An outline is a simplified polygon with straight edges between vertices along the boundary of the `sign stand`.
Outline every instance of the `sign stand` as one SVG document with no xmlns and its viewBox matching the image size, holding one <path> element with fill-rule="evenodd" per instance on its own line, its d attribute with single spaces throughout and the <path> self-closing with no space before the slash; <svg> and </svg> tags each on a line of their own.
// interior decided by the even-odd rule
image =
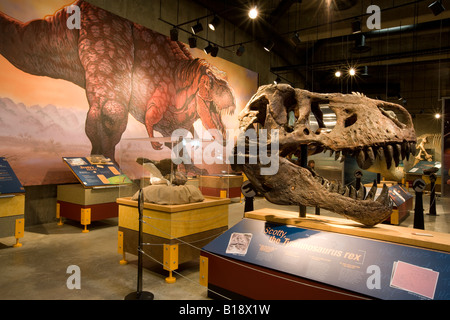
<svg viewBox="0 0 450 320">
<path fill-rule="evenodd" d="M 423 192 L 425 188 L 426 184 L 423 179 L 416 179 L 413 183 L 413 188 L 415 192 L 416 196 L 415 204 L 414 223 L 413 227 L 417 229 L 424 229 L 423 203 Z"/>
</svg>

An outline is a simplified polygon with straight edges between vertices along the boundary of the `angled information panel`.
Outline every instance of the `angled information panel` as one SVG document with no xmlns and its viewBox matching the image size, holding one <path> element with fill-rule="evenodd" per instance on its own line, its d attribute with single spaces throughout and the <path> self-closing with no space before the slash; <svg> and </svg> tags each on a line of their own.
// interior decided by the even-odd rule
<svg viewBox="0 0 450 320">
<path fill-rule="evenodd" d="M 446 300 L 450 299 L 450 255 L 446 253 L 331 232 L 305 229 L 297 227 L 250 219 L 244 219 L 236 225 L 204 247 L 204 251 L 301 277 L 380 299 L 392 300 L 399 299 L 433 299 Z"/>
<path fill-rule="evenodd" d="M 122 174 L 118 166 L 111 161 L 102 156 L 92 156 L 88 157 L 63 157 L 63 161 L 68 165 L 71 170 L 83 186 L 88 188 L 93 187 L 127 184 L 131 183 L 131 180 L 124 174 Z"/>
<path fill-rule="evenodd" d="M 21 183 L 18 179 L 16 175 L 7 161 L 4 157 L 0 157 L 0 195 L 5 194 L 24 193 L 25 190 Z"/>
</svg>

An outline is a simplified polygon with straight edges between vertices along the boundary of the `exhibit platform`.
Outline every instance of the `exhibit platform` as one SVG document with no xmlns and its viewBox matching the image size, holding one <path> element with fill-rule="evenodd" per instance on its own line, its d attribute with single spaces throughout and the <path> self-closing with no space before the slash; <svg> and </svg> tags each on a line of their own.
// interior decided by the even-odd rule
<svg viewBox="0 0 450 320">
<path fill-rule="evenodd" d="M 206 279 L 210 297 L 219 298 L 223 295 L 231 298 L 264 300 L 281 299 L 293 300 L 298 299 L 384 299 L 388 300 L 423 299 L 433 299 L 446 300 L 450 299 L 450 272 L 447 267 L 450 262 L 450 234 L 380 224 L 370 228 L 346 219 L 323 216 L 309 215 L 304 218 L 299 218 L 298 213 L 274 209 L 261 209 L 245 213 L 245 218 L 225 233 L 204 247 L 201 252 L 200 265 L 205 265 L 200 272 L 200 278 Z"/>
<path fill-rule="evenodd" d="M 232 198 L 241 197 L 241 186 L 243 182 L 243 175 L 238 175 L 226 174 L 224 175 L 201 175 L 199 179 L 199 188 L 204 196 L 209 196 L 227 198 Z"/>
<path fill-rule="evenodd" d="M 91 224 L 91 222 L 110 218 L 118 217 L 118 207 L 116 200 L 120 195 L 125 193 L 124 188 L 129 188 L 129 194 L 131 191 L 131 186 L 115 186 L 96 188 L 86 188 L 79 184 L 57 185 L 57 202 L 56 217 L 59 221 L 59 224 L 62 224 L 62 217 L 79 222 L 84 228 L 82 232 L 88 232 L 87 226 Z"/>
<path fill-rule="evenodd" d="M 24 217 L 25 205 L 25 194 L 10 194 L 6 195 L 0 195 L 0 237 L 14 236 L 16 239 L 16 243 L 13 247 L 19 247 L 22 245 L 19 241 L 24 235 L 24 227 L 25 221 Z"/>
<path fill-rule="evenodd" d="M 198 261 L 200 248 L 205 245 L 228 229 L 228 206 L 231 199 L 214 197 L 205 197 L 204 201 L 177 205 L 164 205 L 144 202 L 143 215 L 142 236 L 144 256 L 144 264 L 151 265 L 159 262 L 163 264 L 164 258 L 168 258 L 177 265 L 194 259 Z M 123 255 L 122 264 L 126 264 L 125 252 L 137 255 L 139 236 L 139 222 L 138 201 L 131 200 L 131 196 L 116 199 L 119 206 L 118 237 L 118 252 Z M 176 250 L 176 256 L 164 257 L 165 250 Z"/>
</svg>

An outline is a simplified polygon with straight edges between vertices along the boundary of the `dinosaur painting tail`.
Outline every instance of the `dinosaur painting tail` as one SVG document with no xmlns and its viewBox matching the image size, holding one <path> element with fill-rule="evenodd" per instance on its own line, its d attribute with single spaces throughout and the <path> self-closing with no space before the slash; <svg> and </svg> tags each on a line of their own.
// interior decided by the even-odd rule
<svg viewBox="0 0 450 320">
<path fill-rule="evenodd" d="M 44 19 L 35 20 L 25 23 L 17 20 L 1 12 L 0 13 L 0 54 L 4 56 L 9 62 L 22 71 L 35 75 L 46 76 L 59 79 L 64 79 L 73 82 L 78 85 L 84 87 L 84 72 L 78 57 L 77 47 L 79 30 L 75 29 L 69 29 L 65 23 L 70 15 L 65 8 Z"/>
</svg>

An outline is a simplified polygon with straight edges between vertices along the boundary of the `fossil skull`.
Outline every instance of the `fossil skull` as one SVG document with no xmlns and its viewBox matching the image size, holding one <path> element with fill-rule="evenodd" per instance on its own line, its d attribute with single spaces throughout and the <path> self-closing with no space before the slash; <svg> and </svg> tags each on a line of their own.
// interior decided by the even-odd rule
<svg viewBox="0 0 450 320">
<path fill-rule="evenodd" d="M 356 191 L 353 186 L 347 187 L 338 182 L 329 182 L 314 172 L 298 164 L 301 160 L 302 149 L 310 155 L 329 150 L 336 160 L 350 156 L 356 158 L 358 164 L 362 169 L 382 171 L 384 177 L 394 174 L 400 160 L 405 158 L 409 159 L 409 154 L 415 151 L 416 138 L 410 114 L 400 105 L 372 99 L 359 94 L 322 94 L 294 88 L 285 84 L 261 86 L 239 115 L 240 130 L 244 132 L 256 126 L 265 129 L 278 129 L 279 147 L 279 167 L 277 173 L 272 175 L 262 175 L 260 169 L 263 165 L 259 160 L 255 165 L 247 161 L 241 168 L 257 190 L 264 194 L 268 201 L 278 204 L 295 204 L 323 208 L 337 213 L 368 226 L 372 226 L 385 220 L 392 211 L 392 202 L 389 196 L 388 188 L 384 186 L 380 195 L 376 197 L 376 183 L 366 195 L 361 191 Z M 336 114 L 336 123 L 333 129 L 327 129 L 321 109 L 324 104 Z M 310 122 L 311 113 L 317 118 L 318 128 L 313 128 Z"/>
</svg>

